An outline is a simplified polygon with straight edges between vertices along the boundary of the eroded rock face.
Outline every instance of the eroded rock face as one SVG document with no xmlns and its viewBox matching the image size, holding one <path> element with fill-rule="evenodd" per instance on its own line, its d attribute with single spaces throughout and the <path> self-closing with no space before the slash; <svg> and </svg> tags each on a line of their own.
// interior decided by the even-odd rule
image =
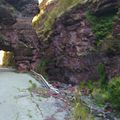
<svg viewBox="0 0 120 120">
<path fill-rule="evenodd" d="M 84 6 L 82 6 L 78 5 L 57 19 L 53 27 L 53 30 L 43 35 L 42 31 L 40 35 L 39 33 L 39 40 L 35 32 L 31 25 L 32 16 L 34 12 L 31 14 L 28 13 L 29 17 L 26 17 L 27 15 L 25 12 L 22 12 L 22 16 L 17 17 L 15 21 L 11 18 L 12 23 L 7 25 L 7 23 L 1 22 L 2 23 L 0 27 L 0 45 L 1 49 L 9 50 L 13 52 L 15 56 L 16 65 L 20 71 L 24 71 L 32 69 L 36 69 L 36 67 L 39 62 L 40 58 L 45 58 L 47 61 L 47 67 L 46 72 L 48 73 L 50 81 L 51 80 L 57 80 L 66 82 L 70 82 L 74 84 L 77 84 L 84 80 L 84 81 L 91 80 L 95 80 L 99 79 L 98 68 L 98 64 L 103 63 L 106 67 L 106 72 L 109 78 L 114 77 L 112 76 L 120 75 L 120 55 L 108 56 L 104 53 L 98 53 L 94 50 L 95 48 L 95 44 L 96 38 L 92 31 L 91 25 L 89 23 L 86 18 L 86 10 Z M 119 39 L 119 22 L 115 25 L 113 34 L 114 38 Z M 29 3 L 32 8 L 36 7 L 30 3 Z M 42 22 L 42 27 L 44 23 L 44 19 Z M 24 17 L 24 13 L 25 13 L 25 17 Z"/>
<path fill-rule="evenodd" d="M 42 41 L 46 38 L 43 38 L 43 34 L 39 34 L 41 37 L 41 49 L 43 57 L 47 59 L 48 63 L 46 71 L 48 73 L 50 80 L 56 80 L 73 83 L 73 84 L 77 84 L 81 82 L 81 81 L 94 80 L 99 80 L 98 65 L 101 64 L 101 63 L 105 65 L 107 74 L 109 79 L 117 75 L 120 75 L 120 69 L 119 62 L 120 56 L 108 56 L 104 53 L 96 52 L 94 51 L 96 38 L 92 31 L 91 27 L 89 23 L 86 18 L 86 11 L 83 6 L 79 6 L 66 13 L 57 20 L 53 29 L 53 33 L 49 36 L 47 41 Z M 44 35 L 46 36 L 50 33 L 48 33 Z"/>
<path fill-rule="evenodd" d="M 79 7 L 81 6 L 77 7 L 71 11 L 67 13 L 56 22 L 56 25 L 55 25 L 53 34 L 50 36 L 52 36 L 49 40 L 50 42 L 47 48 L 46 50 L 45 48 L 45 54 L 44 54 L 48 59 L 50 58 L 47 71 L 51 78 L 52 79 L 63 80 L 63 81 L 76 83 L 84 79 L 84 80 L 88 80 L 89 77 L 93 78 L 93 74 L 95 79 L 97 76 L 94 72 L 96 68 L 95 67 L 98 62 L 93 60 L 97 58 L 93 56 L 95 55 L 90 55 L 90 52 L 94 50 L 95 37 L 90 26 L 90 25 L 87 20 L 86 20 L 84 7 Z M 93 65 L 92 66 L 92 67 L 89 66 Z"/>
<path fill-rule="evenodd" d="M 31 20 L 32 22 L 32 16 L 33 18 L 32 14 L 27 13 L 29 14 L 27 15 L 31 15 L 31 16 L 27 17 L 23 17 L 24 15 L 20 17 L 21 16 L 16 16 L 16 20 L 13 16 L 4 6 L 5 11 L 0 11 L 0 24 L 1 26 L 0 31 L 0 48 L 4 50 L 8 50 L 13 52 L 14 53 L 15 61 L 16 64 L 18 69 L 19 70 L 23 72 L 31 69 L 35 69 L 36 66 L 40 56 L 39 54 L 39 50 L 38 45 L 39 45 L 39 41 L 36 34 L 35 30 L 32 27 Z M 11 1 L 11 5 L 12 4 L 16 1 L 12 0 L 14 1 Z M 31 4 L 31 5 L 34 9 L 35 6 Z M 0 9 L 3 9 L 1 6 Z"/>
</svg>

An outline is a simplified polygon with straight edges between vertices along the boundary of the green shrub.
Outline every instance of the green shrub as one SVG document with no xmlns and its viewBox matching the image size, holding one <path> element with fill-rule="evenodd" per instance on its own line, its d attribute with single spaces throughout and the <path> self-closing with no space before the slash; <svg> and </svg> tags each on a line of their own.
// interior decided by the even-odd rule
<svg viewBox="0 0 120 120">
<path fill-rule="evenodd" d="M 6 51 L 4 53 L 3 61 L 3 65 L 1 65 L 7 67 L 10 66 L 15 67 L 15 65 L 14 54 L 12 52 Z"/>
<path fill-rule="evenodd" d="M 87 106 L 85 106 L 85 104 L 80 100 L 80 96 L 81 94 L 79 89 L 76 90 L 76 95 L 74 100 L 73 103 L 74 110 L 73 115 L 74 118 L 71 120 L 94 120 L 94 117 Z"/>
<path fill-rule="evenodd" d="M 46 69 L 47 67 L 48 61 L 45 59 L 41 59 L 40 62 L 37 67 L 37 72 L 41 74 L 47 79 Z"/>
<path fill-rule="evenodd" d="M 100 78 L 100 82 L 101 88 L 106 88 L 108 83 L 107 75 L 106 72 L 105 65 L 101 63 L 98 65 L 98 70 Z"/>
<path fill-rule="evenodd" d="M 111 104 L 112 104 L 113 108 L 119 109 L 120 111 L 120 77 L 119 77 L 112 79 L 109 83 L 108 88 L 109 98 L 110 99 L 108 99 Z"/>
<path fill-rule="evenodd" d="M 109 95 L 108 91 L 101 88 L 98 89 L 97 87 L 96 90 L 95 88 L 92 94 L 94 99 L 98 106 L 103 107 L 108 100 L 109 99 Z"/>
<path fill-rule="evenodd" d="M 79 101 L 80 102 L 76 102 L 75 107 L 74 116 L 73 120 L 94 120 L 94 118 L 92 114 L 90 112 L 88 108 L 84 106 L 84 103 L 83 103 Z"/>
<path fill-rule="evenodd" d="M 116 38 L 115 38 L 111 35 L 107 36 L 106 38 L 102 43 L 101 47 L 101 51 L 107 54 L 107 55 L 111 55 L 120 53 L 120 40 Z"/>
<path fill-rule="evenodd" d="M 97 46 L 101 45 L 101 40 L 104 40 L 108 35 L 112 34 L 112 29 L 114 22 L 116 18 L 116 13 L 110 14 L 109 14 L 105 16 L 96 17 L 96 16 L 92 14 L 88 11 L 87 13 L 86 11 L 86 16 L 92 27 L 92 29 L 96 36 L 97 42 L 96 40 L 96 44 Z"/>
<path fill-rule="evenodd" d="M 33 90 L 37 88 L 37 87 L 36 83 L 33 83 L 32 80 L 29 80 L 30 86 L 28 89 L 31 93 L 32 91 Z"/>
</svg>

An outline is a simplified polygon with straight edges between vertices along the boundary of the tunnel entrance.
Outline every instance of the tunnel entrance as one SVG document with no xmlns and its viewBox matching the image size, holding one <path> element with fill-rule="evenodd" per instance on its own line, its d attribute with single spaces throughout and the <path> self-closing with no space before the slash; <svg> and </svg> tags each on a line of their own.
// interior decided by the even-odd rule
<svg viewBox="0 0 120 120">
<path fill-rule="evenodd" d="M 3 67 L 15 67 L 15 63 L 14 56 L 13 52 L 9 51 L 0 50 L 0 66 Z"/>
</svg>

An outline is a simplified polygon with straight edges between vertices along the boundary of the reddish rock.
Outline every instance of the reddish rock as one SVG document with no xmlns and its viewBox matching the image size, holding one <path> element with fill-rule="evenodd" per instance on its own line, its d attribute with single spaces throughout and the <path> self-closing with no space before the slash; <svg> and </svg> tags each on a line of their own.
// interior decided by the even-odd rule
<svg viewBox="0 0 120 120">
<path fill-rule="evenodd" d="M 24 63 L 20 63 L 18 66 L 18 71 L 23 72 L 29 71 L 29 69 L 28 65 L 27 65 Z"/>
<path fill-rule="evenodd" d="M 52 33 L 49 37 L 47 42 L 42 41 L 46 35 L 43 38 L 43 32 L 41 35 L 39 34 L 41 40 L 40 41 L 42 46 L 41 47 L 41 56 L 47 59 L 48 63 L 46 71 L 48 73 L 50 81 L 51 80 L 57 80 L 68 83 L 69 82 L 74 84 L 78 84 L 82 81 L 94 80 L 98 80 L 99 79 L 98 66 L 101 62 L 102 63 L 106 66 L 106 71 L 109 79 L 117 75 L 120 75 L 120 70 L 119 61 L 120 57 L 119 55 L 115 56 L 114 55 L 110 57 L 104 53 L 98 53 L 94 51 L 96 38 L 88 21 L 87 20 L 85 15 L 86 11 L 84 6 L 78 6 L 69 11 L 59 18 L 57 19 L 53 28 L 53 32 Z M 117 25 L 117 29 L 119 28 Z M 120 29 L 119 31 L 116 31 L 119 33 Z M 46 34 L 49 35 L 49 33 Z"/>
<path fill-rule="evenodd" d="M 4 50 L 13 52 L 14 53 L 15 63 L 18 68 L 18 70 L 23 72 L 27 71 L 31 69 L 35 69 L 37 62 L 38 64 L 38 59 L 40 59 L 39 48 L 39 41 L 35 31 L 32 27 L 32 23 L 31 23 L 33 15 L 34 16 L 36 12 L 37 14 L 36 8 L 39 8 L 34 0 L 33 2 L 24 0 L 18 1 L 14 0 L 10 1 L 11 0 L 5 0 L 13 6 L 19 11 L 22 13 L 20 17 L 19 15 L 20 15 L 18 11 L 18 15 L 16 16 L 16 20 L 13 19 L 15 19 L 10 12 L 11 11 L 6 10 L 6 5 L 4 8 L 1 8 L 1 4 L 0 7 L 0 9 L 5 9 L 0 12 L 0 25 L 2 25 L 0 31 L 3 37 L 4 36 L 3 40 L 0 41 L 0 48 Z M 26 6 L 26 8 L 23 7 Z"/>
</svg>

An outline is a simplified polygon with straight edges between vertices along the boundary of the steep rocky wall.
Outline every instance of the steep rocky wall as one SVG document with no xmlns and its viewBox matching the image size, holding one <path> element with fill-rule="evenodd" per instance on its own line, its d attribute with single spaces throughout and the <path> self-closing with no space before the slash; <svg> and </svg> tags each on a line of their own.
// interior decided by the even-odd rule
<svg viewBox="0 0 120 120">
<path fill-rule="evenodd" d="M 86 13 L 88 6 L 87 4 L 82 6 L 79 4 L 73 7 L 72 7 L 59 17 L 54 18 L 54 24 L 49 31 L 44 31 L 45 21 L 49 14 L 42 14 L 43 19 L 41 19 L 40 23 L 36 31 L 32 28 L 31 21 L 34 14 L 39 12 L 36 2 L 32 1 L 25 0 L 21 1 L 10 0 L 6 0 L 9 4 L 8 6 L 14 7 L 16 11 L 13 12 L 18 13 L 15 18 L 11 13 L 5 6 L 3 12 L 0 12 L 0 49 L 12 51 L 14 54 L 17 67 L 20 71 L 24 71 L 38 68 L 39 63 L 43 62 L 45 66 L 43 66 L 48 75 L 50 80 L 57 80 L 66 82 L 70 82 L 74 84 L 80 83 L 81 81 L 94 80 L 99 80 L 98 65 L 101 63 L 105 65 L 107 74 L 109 79 L 114 76 L 120 75 L 120 53 L 118 52 L 114 54 L 109 55 L 104 52 L 97 51 L 95 46 L 96 38 L 95 34 L 93 33 L 91 24 L 87 21 Z M 116 2 L 109 7 L 110 4 L 112 4 L 112 0 L 104 0 L 104 2 L 99 1 L 95 4 L 91 3 L 94 7 L 91 8 L 97 7 L 91 11 L 96 15 L 103 15 L 104 12 L 113 9 L 115 5 L 115 12 L 116 10 Z M 119 36 L 120 26 L 118 21 L 113 27 L 113 36 L 112 34 L 113 39 L 117 40 L 119 45 Z M 56 5 L 52 3 L 46 7 L 46 13 L 51 10 Z M 23 6 L 20 6 L 20 2 Z M 16 5 L 19 5 L 18 9 Z M 108 5 L 108 7 L 104 6 Z"/>
<path fill-rule="evenodd" d="M 87 20 L 86 15 L 86 11 L 85 6 L 84 6 L 79 5 L 74 8 L 57 19 L 52 30 L 53 31 L 47 32 L 43 37 L 43 33 L 39 33 L 41 44 L 41 54 L 48 62 L 46 72 L 48 73 L 50 81 L 51 80 L 57 80 L 67 82 L 75 83 L 79 83 L 84 80 L 86 81 L 89 80 L 99 80 L 98 65 L 101 63 L 105 65 L 106 67 L 106 72 L 108 76 L 109 79 L 114 76 L 120 75 L 120 55 L 114 55 L 110 56 L 105 53 L 101 53 L 100 51 L 97 52 L 95 47 L 95 43 L 96 39 L 95 35 L 92 31 L 92 27 L 91 26 Z M 106 12 L 106 7 L 103 11 L 105 10 Z M 97 12 L 96 10 L 95 13 Z"/>
<path fill-rule="evenodd" d="M 20 16 L 21 15 L 25 17 L 34 17 L 32 16 L 36 15 L 37 12 L 39 12 L 38 3 L 38 1 L 36 0 L 5 0 L 6 2 L 13 6 L 16 10 L 20 12 Z"/>
<path fill-rule="evenodd" d="M 26 13 L 23 11 L 23 13 L 20 11 L 13 11 L 16 13 L 15 16 L 8 10 L 6 4 L 9 4 L 5 2 L 6 3 L 3 8 L 1 3 L 0 8 L 4 10 L 0 11 L 0 49 L 10 51 L 12 51 L 14 54 L 16 66 L 17 66 L 18 70 L 22 71 L 26 71 L 31 69 L 35 69 L 36 66 L 38 62 L 39 57 L 39 41 L 36 34 L 35 30 L 32 28 L 32 24 L 31 23 L 34 12 L 34 11 Z M 33 5 L 33 2 L 28 2 L 29 6 L 25 9 L 29 8 L 28 12 L 30 10 L 29 5 L 34 9 L 36 9 L 36 5 L 35 7 L 36 1 Z M 16 5 L 16 1 L 12 0 L 11 2 L 7 0 L 6 1 L 10 2 L 9 7 L 12 8 Z M 26 15 L 24 18 L 24 12 Z M 25 7 L 24 5 L 20 7 Z M 21 14 L 23 16 L 18 16 Z M 24 0 L 22 1 L 25 2 Z M 16 9 L 15 7 L 14 10 Z M 20 14 L 17 14 L 18 13 Z M 28 16 L 30 17 L 27 17 Z"/>
</svg>

